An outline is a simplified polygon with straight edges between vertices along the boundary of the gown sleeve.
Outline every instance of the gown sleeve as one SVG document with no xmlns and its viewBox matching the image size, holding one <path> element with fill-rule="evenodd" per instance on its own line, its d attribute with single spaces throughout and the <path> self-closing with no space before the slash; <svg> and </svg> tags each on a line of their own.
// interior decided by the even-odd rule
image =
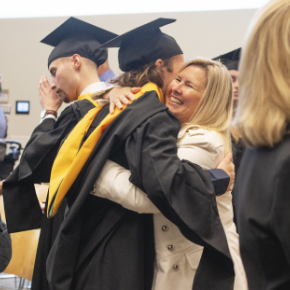
<svg viewBox="0 0 290 290">
<path fill-rule="evenodd" d="M 71 106 L 69 106 L 61 114 L 57 121 L 51 118 L 44 119 L 42 123 L 37 126 L 34 130 L 23 152 L 19 165 L 19 172 L 18 179 L 20 180 L 31 176 L 34 182 L 34 183 L 49 182 L 52 165 L 60 145 L 62 141 L 75 125 L 76 123 L 76 118 Z"/>
<path fill-rule="evenodd" d="M 62 140 L 70 131 L 76 123 L 76 117 L 70 105 L 61 114 L 57 121 L 51 118 L 46 119 L 35 128 L 24 150 L 18 166 L 3 183 L 3 190 L 4 206 L 8 230 L 10 233 L 40 228 L 41 227 L 42 213 L 34 187 L 34 183 L 49 182 L 52 165 Z"/>
</svg>

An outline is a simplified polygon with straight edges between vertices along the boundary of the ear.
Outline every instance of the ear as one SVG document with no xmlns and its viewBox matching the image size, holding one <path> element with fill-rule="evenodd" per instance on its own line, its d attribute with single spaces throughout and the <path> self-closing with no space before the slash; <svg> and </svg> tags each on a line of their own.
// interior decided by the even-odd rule
<svg viewBox="0 0 290 290">
<path fill-rule="evenodd" d="M 74 69 L 77 70 L 81 67 L 82 61 L 80 55 L 76 54 L 74 54 L 71 58 L 72 64 Z"/>
<path fill-rule="evenodd" d="M 163 67 L 164 65 L 164 63 L 162 59 L 157 59 L 155 63 L 155 66 L 158 67 Z"/>
</svg>

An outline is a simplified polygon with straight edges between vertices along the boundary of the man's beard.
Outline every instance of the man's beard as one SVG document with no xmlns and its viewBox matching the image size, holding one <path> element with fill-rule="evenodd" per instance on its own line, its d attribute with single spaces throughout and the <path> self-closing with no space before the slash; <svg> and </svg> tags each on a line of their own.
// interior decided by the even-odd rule
<svg viewBox="0 0 290 290">
<path fill-rule="evenodd" d="M 63 100 L 63 102 L 67 103 L 71 102 L 69 100 L 69 96 L 64 92 L 61 90 L 60 89 L 58 93 L 59 97 Z"/>
</svg>

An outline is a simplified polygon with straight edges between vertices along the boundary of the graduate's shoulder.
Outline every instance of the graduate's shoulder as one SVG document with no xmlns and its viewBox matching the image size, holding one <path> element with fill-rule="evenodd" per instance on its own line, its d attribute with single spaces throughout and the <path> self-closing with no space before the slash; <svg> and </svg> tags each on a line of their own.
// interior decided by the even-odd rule
<svg viewBox="0 0 290 290">
<path fill-rule="evenodd" d="M 83 100 L 74 102 L 68 105 L 61 113 L 58 119 L 59 120 L 69 117 L 72 115 L 78 115 L 81 117 L 83 117 L 87 112 L 93 108 L 94 108 L 94 105 L 89 101 L 85 99 Z"/>
<path fill-rule="evenodd" d="M 164 104 L 160 102 L 157 92 L 154 90 L 148 91 L 140 98 L 132 103 L 131 108 L 135 111 L 134 114 L 138 119 L 143 119 L 143 125 L 146 124 L 146 126 L 155 129 L 161 130 L 166 130 L 170 127 L 175 130 L 180 130 L 180 123 L 176 117 L 172 114 Z"/>
</svg>

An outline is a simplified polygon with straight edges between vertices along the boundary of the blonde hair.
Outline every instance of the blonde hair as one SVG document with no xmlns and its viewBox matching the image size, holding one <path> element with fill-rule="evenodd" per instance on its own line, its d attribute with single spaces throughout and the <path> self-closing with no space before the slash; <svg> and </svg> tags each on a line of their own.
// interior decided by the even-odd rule
<svg viewBox="0 0 290 290">
<path fill-rule="evenodd" d="M 283 136 L 287 133 L 287 125 L 290 119 L 290 0 L 276 0 L 270 2 L 257 13 L 250 27 L 242 53 L 240 68 L 239 81 L 240 85 L 239 92 L 239 101 L 234 122 L 240 132 L 245 143 L 252 146 L 272 146 L 281 140 Z"/>
<path fill-rule="evenodd" d="M 225 155 L 231 151 L 230 124 L 232 120 L 233 100 L 232 95 L 233 93 L 231 77 L 226 67 L 219 62 L 201 58 L 197 58 L 185 64 L 180 70 L 181 71 L 190 66 L 197 66 L 202 68 L 205 70 L 207 77 L 207 81 L 204 93 L 197 106 L 190 121 L 184 125 L 186 127 L 192 125 L 198 125 L 204 129 L 216 131 L 222 135 L 224 141 Z"/>
<path fill-rule="evenodd" d="M 239 129 L 235 126 L 232 125 L 230 128 L 231 135 L 235 143 L 238 143 L 240 138 L 242 138 L 241 133 L 240 135 Z"/>
</svg>

